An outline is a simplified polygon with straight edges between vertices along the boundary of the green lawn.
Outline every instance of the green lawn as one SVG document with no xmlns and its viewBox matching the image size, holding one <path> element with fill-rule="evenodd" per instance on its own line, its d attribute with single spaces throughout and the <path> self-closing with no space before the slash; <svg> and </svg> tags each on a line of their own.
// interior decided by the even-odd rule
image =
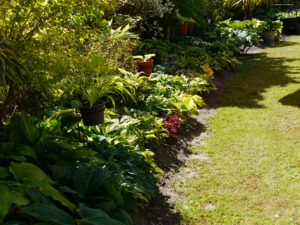
<svg viewBox="0 0 300 225">
<path fill-rule="evenodd" d="M 205 154 L 210 157 L 211 161 L 192 160 L 187 166 L 189 171 L 193 171 L 193 176 L 186 176 L 185 182 L 179 180 L 175 186 L 183 193 L 176 206 L 183 216 L 182 224 L 280 224 L 284 225 L 295 224 L 300 224 L 300 71 L 300 37 L 289 37 L 287 41 L 275 47 L 265 49 L 263 54 L 243 58 L 244 63 L 238 71 L 237 76 L 233 78 L 227 83 L 225 92 L 219 99 L 220 103 L 216 113 L 209 120 L 208 128 L 210 135 L 206 140 L 205 146 L 192 146 L 193 153 Z M 212 209 L 204 209 L 210 205 Z"/>
</svg>

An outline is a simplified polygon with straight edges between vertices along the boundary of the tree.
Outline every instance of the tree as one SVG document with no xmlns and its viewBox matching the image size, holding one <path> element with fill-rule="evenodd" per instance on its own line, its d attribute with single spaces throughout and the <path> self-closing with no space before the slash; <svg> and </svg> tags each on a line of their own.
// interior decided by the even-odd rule
<svg viewBox="0 0 300 225">
<path fill-rule="evenodd" d="M 225 0 L 224 3 L 224 5 L 231 8 L 232 7 L 237 7 L 241 6 L 244 12 L 245 19 L 249 19 L 251 18 L 256 7 L 264 4 L 268 5 L 279 2 L 277 1 L 279 0 Z"/>
</svg>

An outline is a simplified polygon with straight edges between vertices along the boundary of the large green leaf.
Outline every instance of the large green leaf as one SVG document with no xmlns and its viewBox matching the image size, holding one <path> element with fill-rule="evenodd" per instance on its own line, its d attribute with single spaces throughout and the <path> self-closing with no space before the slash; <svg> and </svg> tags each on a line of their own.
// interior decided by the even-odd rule
<svg viewBox="0 0 300 225">
<path fill-rule="evenodd" d="M 0 167 L 0 177 L 1 179 L 6 178 L 10 176 L 10 174 L 7 168 L 3 167 Z"/>
<path fill-rule="evenodd" d="M 78 225 L 122 225 L 126 225 L 114 219 L 110 218 L 108 214 L 107 214 L 103 211 L 99 209 L 90 208 L 88 207 L 84 204 L 80 204 L 80 206 L 78 210 L 79 214 L 82 218 L 82 219 L 77 221 Z"/>
<path fill-rule="evenodd" d="M 27 187 L 25 189 L 27 195 L 31 200 L 32 202 L 41 204 L 54 205 L 54 203 L 46 198 L 39 190 L 33 188 Z"/>
<path fill-rule="evenodd" d="M 109 214 L 115 219 L 117 219 L 117 220 L 122 222 L 127 225 L 133 225 L 133 223 L 132 219 L 128 213 L 124 210 L 119 208 L 119 209 L 116 210 Z"/>
<path fill-rule="evenodd" d="M 29 157 L 37 161 L 38 161 L 37 156 L 33 148 L 27 145 L 19 145 L 16 150 L 17 153 L 21 155 Z"/>
<path fill-rule="evenodd" d="M 99 208 L 105 211 L 106 212 L 110 212 L 116 209 L 116 204 L 114 200 L 112 199 L 107 199 L 109 200 L 102 201 L 96 205 L 97 207 L 98 208 Z"/>
<path fill-rule="evenodd" d="M 39 137 L 40 134 L 38 129 L 26 114 L 27 113 L 22 113 L 20 118 L 20 122 L 21 128 L 25 136 L 31 143 L 35 143 Z"/>
<path fill-rule="evenodd" d="M 1 192 L 0 199 L 0 224 L 2 223 L 4 218 L 8 212 L 12 204 L 11 195 L 8 186 L 4 185 L 0 185 L 0 194 Z"/>
<path fill-rule="evenodd" d="M 40 168 L 33 164 L 29 163 L 19 163 L 11 162 L 10 167 L 9 165 L 9 170 L 14 176 L 17 181 L 39 181 L 46 180 L 50 181 L 50 179 Z"/>
<path fill-rule="evenodd" d="M 118 190 L 117 189 L 115 185 L 111 183 L 106 183 L 104 186 L 104 187 L 106 191 L 110 196 L 114 198 L 114 200 L 118 203 L 116 204 L 122 205 L 124 204 L 124 200 L 120 191 Z"/>
<path fill-rule="evenodd" d="M 11 194 L 11 200 L 14 205 L 18 207 L 25 206 L 29 204 L 30 202 L 31 201 L 27 198 L 23 187 L 13 187 L 10 192 Z"/>
<path fill-rule="evenodd" d="M 41 221 L 43 221 L 50 224 L 57 225 L 74 225 L 75 223 L 72 217 L 68 214 L 62 210 L 54 206 L 43 204 L 34 203 L 22 209 L 23 212 Z"/>
<path fill-rule="evenodd" d="M 76 210 L 75 209 L 75 205 L 72 203 L 65 197 L 56 189 L 50 185 L 46 185 L 46 186 L 40 188 L 40 190 L 45 196 L 50 197 L 54 200 L 58 201 L 63 205 L 67 207 L 72 211 Z"/>
<path fill-rule="evenodd" d="M 104 169 L 102 167 L 98 166 L 82 166 L 76 170 L 73 176 L 73 181 L 75 189 L 80 193 L 80 194 L 85 195 L 88 193 L 92 193 L 99 189 L 106 181 L 108 177 L 108 175 Z"/>
<path fill-rule="evenodd" d="M 51 181 L 45 173 L 38 167 L 32 164 L 28 163 L 16 163 L 12 162 L 9 168 L 10 170 L 13 174 L 16 180 L 25 182 L 28 181 L 46 181 L 50 183 Z M 49 184 L 45 183 L 47 184 L 40 186 L 40 191 L 46 196 L 50 197 L 54 200 L 58 201 L 63 205 L 67 207 L 71 210 L 75 210 L 75 205 L 72 203 L 67 199 L 56 189 Z"/>
<path fill-rule="evenodd" d="M 82 218 L 89 218 L 98 217 L 109 218 L 109 215 L 105 212 L 99 209 L 96 209 L 88 207 L 85 204 L 81 203 L 80 202 L 79 206 L 78 210 L 77 210 L 79 214 Z"/>
</svg>

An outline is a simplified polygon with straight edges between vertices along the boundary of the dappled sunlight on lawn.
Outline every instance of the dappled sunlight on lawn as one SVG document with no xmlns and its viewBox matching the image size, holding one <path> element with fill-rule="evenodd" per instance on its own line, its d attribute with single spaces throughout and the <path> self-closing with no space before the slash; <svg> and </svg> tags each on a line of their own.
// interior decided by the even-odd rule
<svg viewBox="0 0 300 225">
<path fill-rule="evenodd" d="M 300 182 L 300 111 L 299 107 L 300 101 L 300 37 L 290 37 L 286 44 L 282 43 L 279 47 L 266 48 L 264 54 L 243 57 L 243 63 L 236 76 L 227 83 L 224 95 L 219 97 L 219 104 L 218 113 L 211 117 L 209 124 L 210 137 L 206 140 L 206 144 L 192 147 L 200 154 L 205 154 L 210 158 L 210 162 L 194 161 L 187 166 L 190 171 L 201 170 L 193 178 L 186 179 L 185 183 L 179 186 L 184 193 L 184 198 L 178 203 L 178 207 L 182 212 L 188 224 L 300 224 L 300 196 L 299 192 Z M 206 205 L 214 205 L 215 208 L 207 210 Z"/>
</svg>

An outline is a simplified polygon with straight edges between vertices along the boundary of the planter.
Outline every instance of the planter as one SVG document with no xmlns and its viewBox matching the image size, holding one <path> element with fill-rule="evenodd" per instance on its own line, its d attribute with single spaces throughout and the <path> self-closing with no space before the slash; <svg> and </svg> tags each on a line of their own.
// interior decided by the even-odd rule
<svg viewBox="0 0 300 225">
<path fill-rule="evenodd" d="M 138 71 L 141 72 L 143 73 L 141 75 L 149 77 L 150 76 L 152 72 L 153 61 L 151 58 L 150 60 L 142 62 L 137 62 Z"/>
<path fill-rule="evenodd" d="M 184 24 L 177 24 L 177 27 L 179 35 L 186 35 L 188 32 L 188 24 L 186 23 Z"/>
<path fill-rule="evenodd" d="M 104 122 L 104 118 L 105 104 L 104 102 L 99 102 L 101 103 L 95 103 L 91 108 L 89 104 L 90 103 L 83 103 L 79 109 L 82 116 L 83 122 L 85 126 L 93 126 L 98 125 Z"/>
<path fill-rule="evenodd" d="M 271 31 L 273 32 L 263 32 L 262 37 L 265 43 L 274 43 L 275 39 L 275 31 Z"/>
<path fill-rule="evenodd" d="M 195 23 L 191 22 L 189 22 L 188 25 L 188 32 L 192 32 L 194 29 Z"/>
</svg>

